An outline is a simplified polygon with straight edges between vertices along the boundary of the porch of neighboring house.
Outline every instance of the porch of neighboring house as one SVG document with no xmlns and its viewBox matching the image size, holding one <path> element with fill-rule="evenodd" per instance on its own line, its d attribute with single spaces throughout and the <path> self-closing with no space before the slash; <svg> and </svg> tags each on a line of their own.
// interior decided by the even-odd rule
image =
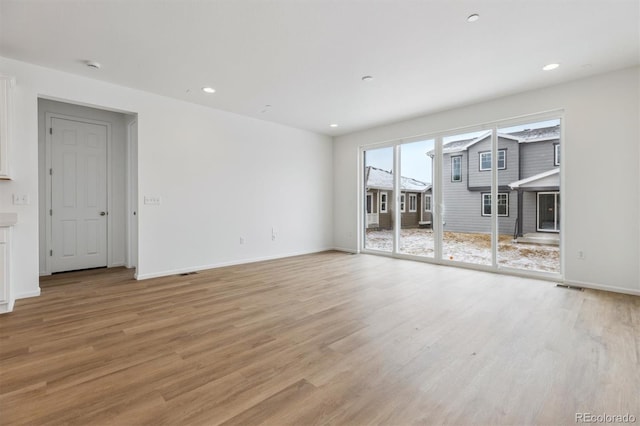
<svg viewBox="0 0 640 426">
<path fill-rule="evenodd" d="M 547 245 L 552 245 L 559 246 L 560 242 L 560 237 L 559 233 L 537 232 L 533 232 L 531 233 L 527 233 L 521 236 L 517 236 L 513 242 L 520 243 L 540 244 Z"/>
<path fill-rule="evenodd" d="M 557 168 L 548 171 L 510 184 L 510 188 L 518 192 L 518 213 L 514 235 L 514 243 L 524 243 L 559 246 L 560 240 L 560 203 L 559 180 L 559 169 Z"/>
</svg>

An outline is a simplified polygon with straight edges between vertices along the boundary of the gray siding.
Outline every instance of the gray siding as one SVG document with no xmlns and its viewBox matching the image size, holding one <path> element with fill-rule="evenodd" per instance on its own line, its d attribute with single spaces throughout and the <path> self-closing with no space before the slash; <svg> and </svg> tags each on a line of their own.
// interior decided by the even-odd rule
<svg viewBox="0 0 640 426">
<path fill-rule="evenodd" d="M 482 216 L 482 192 L 490 192 L 491 180 L 491 171 L 479 171 L 479 152 L 490 151 L 490 139 L 488 138 L 470 147 L 468 152 L 444 154 L 443 159 L 443 176 L 444 230 L 447 231 L 477 233 L 491 233 L 491 218 L 487 216 Z M 500 170 L 498 174 L 499 186 L 505 186 L 519 179 L 518 143 L 509 139 L 499 138 L 498 149 L 507 149 L 506 160 L 506 169 Z M 498 225 L 500 234 L 513 234 L 517 212 L 517 191 L 499 191 L 509 193 L 509 216 L 499 218 Z M 462 182 L 451 182 L 451 156 L 462 155 Z M 477 189 L 469 191 L 468 186 Z M 480 191 L 480 187 L 486 190 Z"/>
<path fill-rule="evenodd" d="M 523 226 L 523 234 L 537 232 L 537 192 L 523 192 L 523 216 L 522 220 Z"/>
<path fill-rule="evenodd" d="M 467 187 L 468 175 L 468 157 L 467 152 L 459 152 L 461 153 L 443 154 L 442 178 L 443 184 L 443 200 L 444 208 L 443 215 L 444 231 L 472 232 L 482 232 L 483 227 L 479 223 L 483 218 L 478 218 L 480 214 L 479 205 L 474 198 L 480 197 L 478 192 L 473 193 L 468 191 Z M 455 156 L 461 156 L 462 180 L 459 182 L 451 182 L 451 158 Z M 470 215 L 474 210 L 478 217 Z"/>
<path fill-rule="evenodd" d="M 468 177 L 469 178 L 468 185 L 471 189 L 478 187 L 490 187 L 491 183 L 491 170 L 480 171 L 480 152 L 491 152 L 491 139 L 487 138 L 477 143 L 469 148 L 468 153 L 468 158 L 469 162 L 468 167 L 469 172 Z M 520 179 L 519 174 L 519 144 L 515 141 L 503 138 L 498 138 L 498 149 L 506 151 L 506 169 L 499 169 L 498 178 L 498 186 L 505 186 Z"/>
<path fill-rule="evenodd" d="M 558 166 L 554 165 L 555 156 L 554 145 L 558 144 L 558 140 L 530 143 L 524 143 L 520 145 L 520 153 L 521 175 L 519 179 L 527 178 L 543 172 L 548 171 Z"/>
</svg>

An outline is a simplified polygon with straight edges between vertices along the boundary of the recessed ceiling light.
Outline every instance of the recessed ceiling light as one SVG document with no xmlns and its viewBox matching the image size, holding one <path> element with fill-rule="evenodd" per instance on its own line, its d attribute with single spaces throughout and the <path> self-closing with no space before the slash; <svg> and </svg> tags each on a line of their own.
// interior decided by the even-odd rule
<svg viewBox="0 0 640 426">
<path fill-rule="evenodd" d="M 338 127 L 338 124 L 333 123 L 335 124 L 330 124 L 330 127 L 334 128 Z"/>
<path fill-rule="evenodd" d="M 369 82 L 373 80 L 373 76 L 367 75 L 366 75 L 361 78 L 362 81 Z"/>
<path fill-rule="evenodd" d="M 99 69 L 101 68 L 101 64 L 95 61 L 86 61 L 85 63 L 87 67 L 95 69 Z"/>
<path fill-rule="evenodd" d="M 202 90 L 206 93 L 215 93 L 215 89 L 214 89 L 210 87 L 203 87 Z"/>
<path fill-rule="evenodd" d="M 542 68 L 544 71 L 548 71 L 556 69 L 560 66 L 558 63 L 551 63 L 546 65 Z"/>
<path fill-rule="evenodd" d="M 474 22 L 478 21 L 480 17 L 479 14 L 471 14 L 471 15 L 467 17 L 467 22 Z"/>
</svg>

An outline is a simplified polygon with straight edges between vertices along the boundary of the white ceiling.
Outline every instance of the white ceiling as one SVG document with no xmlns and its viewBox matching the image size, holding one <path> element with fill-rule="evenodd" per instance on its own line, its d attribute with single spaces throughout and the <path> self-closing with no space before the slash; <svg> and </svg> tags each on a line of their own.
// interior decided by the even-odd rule
<svg viewBox="0 0 640 426">
<path fill-rule="evenodd" d="M 0 55 L 249 116 L 332 135 L 339 134 L 630 66 L 640 64 L 640 8 L 638 0 L 205 0 L 160 1 L 146 0 L 0 0 Z M 556 71 L 543 72 L 540 67 L 554 61 L 562 64 Z M 102 70 L 89 69 L 83 64 L 87 59 L 102 63 Z M 213 86 L 218 92 L 208 96 L 201 91 L 202 86 Z M 468 15 L 479 12 L 481 19 L 474 23 L 465 22 Z M 370 83 L 360 81 L 363 75 L 375 76 Z M 329 123 L 339 123 L 339 128 L 330 128 Z"/>
</svg>

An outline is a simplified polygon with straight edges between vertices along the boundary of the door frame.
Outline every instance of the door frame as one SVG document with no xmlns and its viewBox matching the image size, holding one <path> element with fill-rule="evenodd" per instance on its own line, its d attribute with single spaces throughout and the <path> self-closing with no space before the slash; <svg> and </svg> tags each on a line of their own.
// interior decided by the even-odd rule
<svg viewBox="0 0 640 426">
<path fill-rule="evenodd" d="M 125 266 L 128 268 L 135 268 L 137 274 L 138 260 L 138 224 L 139 210 L 137 201 L 138 197 L 137 151 L 138 153 L 138 118 L 137 116 L 126 125 L 127 138 L 126 141 L 126 163 L 127 167 L 126 171 L 127 175 L 126 218 L 125 222 L 126 230 L 126 241 Z"/>
<path fill-rule="evenodd" d="M 112 156 L 111 142 L 112 134 L 111 123 L 102 121 L 67 115 L 57 113 L 45 112 L 45 132 L 46 136 L 45 147 L 45 168 L 44 172 L 46 177 L 46 211 L 52 210 L 52 175 L 47 171 L 52 169 L 52 134 L 47 129 L 52 127 L 52 119 L 56 118 L 70 121 L 74 121 L 89 124 L 102 125 L 106 126 L 107 131 L 106 144 L 106 155 L 107 159 L 106 170 L 107 194 L 107 250 L 107 267 L 111 267 L 113 262 L 111 249 L 113 245 L 111 232 L 112 226 L 112 216 L 108 213 L 112 211 L 112 187 L 111 178 Z M 46 255 L 45 263 L 47 276 L 52 273 L 52 260 L 49 253 L 53 246 L 53 234 L 52 217 L 50 214 L 46 214 L 45 226 L 46 244 Z"/>
</svg>

